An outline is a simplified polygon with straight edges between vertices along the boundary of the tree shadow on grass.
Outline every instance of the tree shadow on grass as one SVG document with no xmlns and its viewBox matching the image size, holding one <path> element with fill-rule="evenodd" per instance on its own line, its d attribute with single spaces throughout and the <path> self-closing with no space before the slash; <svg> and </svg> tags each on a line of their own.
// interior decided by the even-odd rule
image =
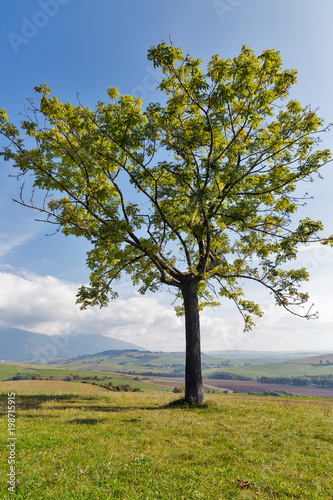
<svg viewBox="0 0 333 500">
<path fill-rule="evenodd" d="M 150 407 L 137 405 L 126 406 L 98 405 L 89 404 L 89 401 L 93 401 L 97 399 L 95 396 L 70 394 L 22 394 L 16 396 L 16 411 L 25 410 L 37 410 L 41 408 L 43 404 L 48 403 L 48 409 L 51 410 L 77 409 L 83 411 L 91 411 L 111 413 L 114 412 L 123 412 L 137 410 L 160 410 L 202 408 L 206 408 L 211 406 L 211 402 L 198 405 L 190 405 L 186 403 L 184 398 L 173 401 L 164 405 Z M 0 396 L 1 414 L 5 415 L 7 406 L 7 393 Z M 54 405 L 50 404 L 54 401 Z M 76 419 L 81 421 L 83 419 Z"/>
<path fill-rule="evenodd" d="M 180 398 L 182 399 L 178 399 L 160 407 L 158 408 L 161 409 L 175 409 L 179 408 L 184 409 L 202 409 L 211 408 L 216 406 L 213 402 L 209 401 L 206 401 L 202 403 L 196 404 L 191 404 L 185 401 L 185 398 Z"/>
<path fill-rule="evenodd" d="M 62 407 L 58 406 L 54 409 L 79 408 L 85 411 L 89 411 L 108 412 L 106 413 L 115 412 L 124 412 L 134 410 L 145 410 L 150 411 L 159 410 L 182 409 L 203 409 L 215 407 L 217 406 L 211 401 L 202 403 L 197 405 L 187 403 L 184 398 L 169 402 L 171 403 L 164 404 L 166 405 L 154 406 L 104 406 L 92 405 L 69 406 L 67 405 Z"/>
<path fill-rule="evenodd" d="M 79 418 L 75 418 L 77 419 L 68 420 L 67 422 L 70 424 L 75 424 L 73 425 L 81 424 L 90 425 L 94 425 L 107 421 L 107 419 L 103 418 L 102 419 L 90 418 L 85 418 L 83 419 Z"/>
<path fill-rule="evenodd" d="M 41 408 L 42 404 L 52 401 L 61 402 L 70 402 L 78 400 L 78 396 L 73 394 L 60 394 L 56 395 L 52 394 L 16 394 L 15 401 L 16 411 L 23 410 L 37 409 Z M 6 411 L 7 403 L 7 394 L 2 394 L 0 397 L 0 408 Z M 83 399 L 92 399 L 88 396 Z"/>
<path fill-rule="evenodd" d="M 41 409 L 43 405 L 47 403 L 49 410 L 55 410 L 76 409 L 84 411 L 109 412 L 118 412 L 143 409 L 161 409 L 156 407 L 146 408 L 142 406 L 118 406 L 104 405 L 106 406 L 89 404 L 89 401 L 93 401 L 97 399 L 96 397 L 87 395 L 65 394 L 16 394 L 16 411 L 18 416 L 20 411 L 29 410 L 36 410 Z M 2 394 L 0 397 L 0 415 L 7 415 L 7 394 Z"/>
</svg>

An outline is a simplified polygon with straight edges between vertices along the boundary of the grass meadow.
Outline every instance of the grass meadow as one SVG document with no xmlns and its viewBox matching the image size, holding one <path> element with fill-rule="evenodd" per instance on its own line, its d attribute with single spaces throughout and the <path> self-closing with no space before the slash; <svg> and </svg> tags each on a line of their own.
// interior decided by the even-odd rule
<svg viewBox="0 0 333 500">
<path fill-rule="evenodd" d="M 8 492 L 8 424 L 7 393 L 1 394 L 1 498 L 32 499 L 80 499 L 99 500 L 106 499 L 143 500 L 282 499 L 333 499 L 332 477 L 333 401 L 216 394 L 208 395 L 206 404 L 198 408 L 171 405 L 178 396 L 170 392 L 101 392 L 16 394 L 15 444 L 16 476 L 15 493 Z"/>
</svg>

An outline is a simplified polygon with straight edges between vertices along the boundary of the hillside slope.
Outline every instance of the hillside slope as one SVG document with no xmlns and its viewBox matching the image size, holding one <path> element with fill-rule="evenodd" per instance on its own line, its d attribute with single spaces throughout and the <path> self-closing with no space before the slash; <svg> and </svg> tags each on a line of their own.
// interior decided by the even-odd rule
<svg viewBox="0 0 333 500">
<path fill-rule="evenodd" d="M 5 361 L 34 361 L 43 360 L 51 358 L 64 358 L 88 355 L 107 350 L 119 350 L 132 349 L 143 350 L 142 348 L 133 344 L 113 338 L 100 335 L 95 335 L 91 334 L 85 335 L 81 335 L 73 333 L 68 335 L 55 335 L 51 336 L 43 334 L 30 332 L 14 328 L 0 328 L 0 355 L 4 354 Z"/>
</svg>

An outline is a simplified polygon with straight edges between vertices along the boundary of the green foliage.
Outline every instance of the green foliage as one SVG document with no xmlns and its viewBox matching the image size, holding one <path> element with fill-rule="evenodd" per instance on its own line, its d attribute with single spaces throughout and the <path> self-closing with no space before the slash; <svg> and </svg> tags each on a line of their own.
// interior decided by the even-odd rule
<svg viewBox="0 0 333 500">
<path fill-rule="evenodd" d="M 233 300 L 244 318 L 246 330 L 254 324 L 253 317 L 263 315 L 258 304 L 244 298 L 242 284 L 246 279 L 263 285 L 274 295 L 277 304 L 295 313 L 290 307 L 305 304 L 309 294 L 300 292 L 299 285 L 309 277 L 306 269 L 291 269 L 283 265 L 295 259 L 300 245 L 316 241 L 332 245 L 332 237 L 319 239 L 322 223 L 308 218 L 295 224 L 291 218 L 302 201 L 294 194 L 299 181 L 309 181 L 331 157 L 328 149 L 318 150 L 316 134 L 322 128 L 322 121 L 309 106 L 304 107 L 296 100 L 286 101 L 291 86 L 296 83 L 296 70 L 283 70 L 279 52 L 267 49 L 259 57 L 245 45 L 238 57 L 231 60 L 214 55 L 204 72 L 200 60 L 183 54 L 182 49 L 162 43 L 149 49 L 148 59 L 163 70 L 164 77 L 158 88 L 168 96 L 165 105 L 151 103 L 145 107 L 139 98 L 122 94 L 113 86 L 108 89 L 109 102 L 98 102 L 94 111 L 80 104 L 61 103 L 46 84 L 34 88 L 40 97 L 39 103 L 30 102 L 31 116 L 26 116 L 21 126 L 29 140 L 28 147 L 3 109 L 0 115 L 0 131 L 11 143 L 1 154 L 23 173 L 33 173 L 35 186 L 46 193 L 44 204 L 26 203 L 22 197 L 19 202 L 46 213 L 49 221 L 59 225 L 64 234 L 87 238 L 93 245 L 86 259 L 91 272 L 89 287 L 81 286 L 77 299 L 83 308 L 92 305 L 104 306 L 117 295 L 111 285 L 127 272 L 140 292 L 155 291 L 162 285 L 177 287 L 180 296 L 184 285 L 191 280 L 197 284 L 201 305 L 217 305 L 222 298 Z M 179 306 L 176 313 L 183 314 L 183 308 Z M 32 138 L 36 147 L 30 147 Z"/>
<path fill-rule="evenodd" d="M 24 373 L 19 372 L 12 377 L 5 380 L 37 380 L 41 378 L 40 374 L 38 373 L 22 372 Z"/>
</svg>

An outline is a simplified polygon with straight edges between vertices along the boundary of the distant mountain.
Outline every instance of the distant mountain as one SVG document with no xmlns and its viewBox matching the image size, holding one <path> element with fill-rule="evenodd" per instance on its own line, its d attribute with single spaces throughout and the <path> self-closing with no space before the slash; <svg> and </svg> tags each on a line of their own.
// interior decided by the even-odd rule
<svg viewBox="0 0 333 500">
<path fill-rule="evenodd" d="M 86 335 L 80 334 L 58 335 L 48 335 L 30 332 L 14 328 L 0 328 L 0 357 L 4 352 L 4 359 L 8 361 L 41 361 L 52 358 L 64 358 L 89 355 L 108 350 L 117 350 L 136 349 L 141 351 L 146 350 L 131 343 L 100 335 L 96 335 L 90 334 Z"/>
</svg>

